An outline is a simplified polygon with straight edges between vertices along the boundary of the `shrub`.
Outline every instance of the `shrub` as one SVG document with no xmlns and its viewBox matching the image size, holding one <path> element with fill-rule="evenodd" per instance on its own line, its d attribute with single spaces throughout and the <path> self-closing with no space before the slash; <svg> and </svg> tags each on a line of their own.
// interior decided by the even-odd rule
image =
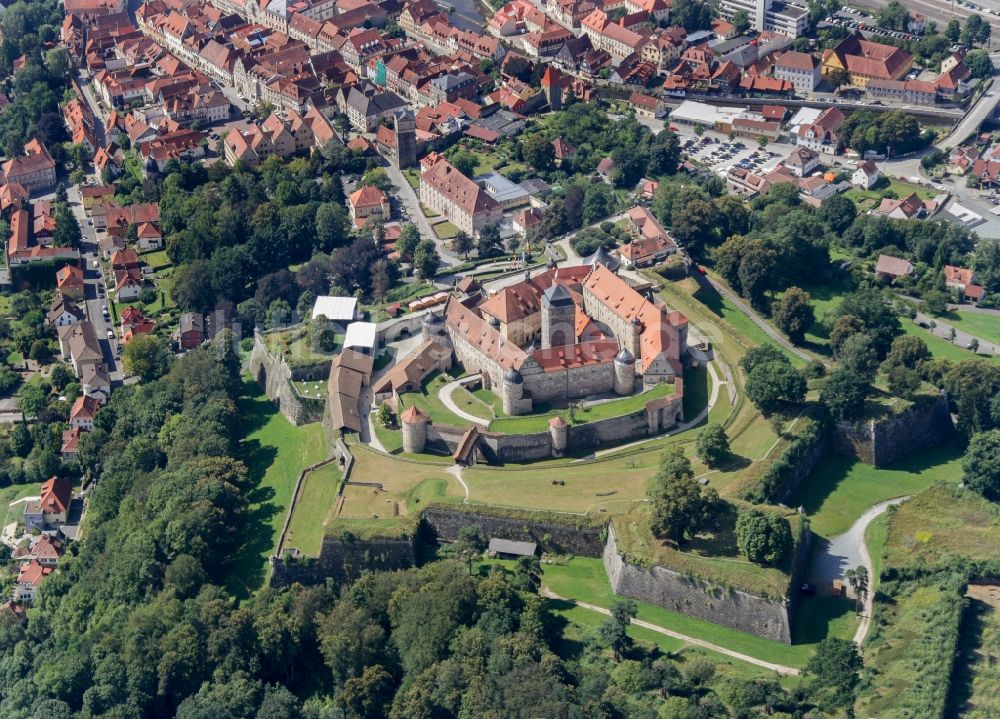
<svg viewBox="0 0 1000 719">
<path fill-rule="evenodd" d="M 754 508 L 741 509 L 737 519 L 735 530 L 738 549 L 747 559 L 758 564 L 774 565 L 780 563 L 788 556 L 792 545 L 792 536 L 788 520 L 778 514 L 766 513 Z"/>
</svg>

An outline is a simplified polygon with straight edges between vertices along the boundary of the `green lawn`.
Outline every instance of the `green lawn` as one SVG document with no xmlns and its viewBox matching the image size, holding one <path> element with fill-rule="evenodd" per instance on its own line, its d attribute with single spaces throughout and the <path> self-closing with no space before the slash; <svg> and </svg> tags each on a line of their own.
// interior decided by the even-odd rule
<svg viewBox="0 0 1000 719">
<path fill-rule="evenodd" d="M 336 461 L 308 474 L 305 479 L 293 513 L 284 547 L 293 547 L 310 556 L 317 556 L 320 551 L 325 530 L 334 507 L 342 476 Z"/>
<path fill-rule="evenodd" d="M 429 416 L 434 423 L 458 427 L 465 427 L 470 424 L 467 420 L 455 414 L 444 405 L 439 396 L 440 390 L 452 379 L 445 374 L 435 373 L 429 378 L 424 380 L 421 392 L 407 392 L 400 396 L 403 408 L 411 406 L 415 406 Z"/>
<path fill-rule="evenodd" d="M 818 467 L 787 502 L 790 507 L 803 506 L 810 520 L 812 530 L 820 536 L 831 537 L 845 532 L 868 507 L 887 499 L 919 492 L 939 480 L 958 480 L 961 475 L 960 460 L 963 452 L 957 444 L 951 443 L 933 448 L 899 461 L 887 468 L 876 468 L 853 459 L 837 455 L 831 455 L 823 460 Z"/>
<path fill-rule="evenodd" d="M 23 503 L 11 507 L 10 504 L 25 497 L 38 496 L 40 488 L 39 485 L 34 483 L 15 485 L 7 486 L 0 490 L 0 508 L 2 508 L 5 514 L 4 520 L 0 527 L 17 520 L 23 515 L 24 507 Z"/>
<path fill-rule="evenodd" d="M 865 538 L 872 564 L 872 579 L 873 589 L 877 588 L 879 578 L 884 561 L 884 555 L 888 532 L 888 514 L 884 513 L 872 520 L 866 531 Z"/>
<path fill-rule="evenodd" d="M 866 208 L 871 207 L 877 207 L 883 197 L 890 192 L 898 199 L 902 199 L 914 192 L 923 200 L 933 199 L 936 195 L 936 191 L 919 186 L 904 182 L 893 181 L 887 186 L 865 191 L 855 188 L 849 189 L 843 195 L 857 204 L 862 205 Z"/>
<path fill-rule="evenodd" d="M 926 343 L 933 357 L 939 359 L 945 359 L 956 362 L 973 359 L 977 357 L 975 353 L 949 341 L 932 334 L 931 332 L 920 327 L 910 320 L 902 319 L 901 323 L 905 334 L 921 337 Z M 989 357 L 980 357 L 988 361 L 1000 362 L 1000 357 L 995 356 Z"/>
<path fill-rule="evenodd" d="M 416 170 L 408 169 L 403 171 L 403 174 L 408 184 L 415 190 L 419 189 L 419 174 Z"/>
<path fill-rule="evenodd" d="M 709 286 L 699 287 L 696 280 L 692 277 L 677 283 L 664 281 L 656 275 L 650 275 L 663 283 L 661 294 L 668 305 L 675 307 L 686 314 L 693 310 L 695 314 L 692 318 L 714 343 L 717 339 L 718 332 L 713 332 L 713 324 L 718 321 L 724 322 L 738 339 L 744 350 L 757 345 L 768 344 L 777 346 L 757 324 L 728 300 Z M 782 347 L 778 348 L 797 366 L 803 366 L 805 361 Z M 695 304 L 692 308 L 692 299 Z"/>
<path fill-rule="evenodd" d="M 449 221 L 444 221 L 433 226 L 433 229 L 438 238 L 442 240 L 447 240 L 455 238 L 461 230 L 455 225 Z"/>
<path fill-rule="evenodd" d="M 648 622 L 734 650 L 762 660 L 798 667 L 804 666 L 813 652 L 815 643 L 827 636 L 849 637 L 853 633 L 855 621 L 849 605 L 839 605 L 834 608 L 807 600 L 799 616 L 811 623 L 805 635 L 808 640 L 790 646 L 687 616 L 638 601 L 638 618 Z M 557 595 L 608 608 L 614 599 L 601 560 L 577 557 L 564 564 L 543 566 L 544 583 Z"/>
<path fill-rule="evenodd" d="M 960 310 L 956 312 L 951 312 L 941 319 L 953 325 L 958 329 L 981 338 L 1000 345 L 1000 316 Z"/>
<path fill-rule="evenodd" d="M 247 466 L 255 486 L 248 496 L 250 504 L 247 526 L 255 528 L 236 552 L 226 584 L 235 595 L 246 597 L 264 585 L 268 558 L 275 549 L 290 502 L 294 485 L 302 469 L 321 460 L 326 454 L 325 434 L 321 422 L 295 427 L 283 416 L 255 383 L 247 379 L 238 405 L 241 427 L 241 457 Z"/>
<path fill-rule="evenodd" d="M 142 260 L 156 271 L 160 271 L 167 268 L 172 267 L 172 263 L 167 254 L 166 250 L 160 250 L 145 253 L 141 255 Z"/>
<path fill-rule="evenodd" d="M 576 410 L 572 424 L 581 424 L 607 418 L 625 415 L 642 410 L 647 402 L 674 393 L 674 385 L 662 383 L 656 385 L 646 392 L 620 399 L 607 401 Z M 523 434 L 546 431 L 549 420 L 558 415 L 571 422 L 569 410 L 560 410 L 541 414 L 500 418 L 490 423 L 490 430 L 512 434 Z"/>
<path fill-rule="evenodd" d="M 397 453 L 402 450 L 402 434 L 400 430 L 385 429 L 374 416 L 372 424 L 376 437 L 382 445 L 385 450 L 390 453 Z"/>
</svg>

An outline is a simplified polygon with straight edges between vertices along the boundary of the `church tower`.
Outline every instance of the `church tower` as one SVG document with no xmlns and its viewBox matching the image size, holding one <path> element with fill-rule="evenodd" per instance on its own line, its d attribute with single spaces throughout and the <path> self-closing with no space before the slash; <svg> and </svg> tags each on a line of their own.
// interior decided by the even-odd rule
<svg viewBox="0 0 1000 719">
<path fill-rule="evenodd" d="M 396 148 L 394 159 L 396 168 L 401 170 L 416 164 L 417 156 L 415 133 L 415 121 L 412 112 L 404 109 L 395 113 L 393 117 Z"/>
<path fill-rule="evenodd" d="M 557 111 L 561 110 L 562 88 L 562 80 L 560 71 L 550 64 L 546 69 L 541 81 L 541 87 L 549 106 L 550 111 Z"/>
</svg>

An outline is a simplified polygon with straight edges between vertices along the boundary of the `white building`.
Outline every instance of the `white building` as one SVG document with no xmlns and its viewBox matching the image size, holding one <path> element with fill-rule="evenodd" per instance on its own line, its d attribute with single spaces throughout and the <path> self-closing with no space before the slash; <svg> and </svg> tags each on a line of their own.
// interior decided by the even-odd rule
<svg viewBox="0 0 1000 719">
<path fill-rule="evenodd" d="M 873 161 L 868 160 L 860 163 L 857 167 L 852 175 L 852 184 L 857 187 L 863 190 L 867 190 L 876 184 L 880 176 L 879 170 Z"/>
<path fill-rule="evenodd" d="M 809 53 L 791 51 L 780 54 L 776 59 L 774 66 L 774 75 L 776 79 L 785 80 L 793 85 L 797 94 L 808 95 L 817 87 L 821 79 L 821 64 L 815 56 Z"/>
<path fill-rule="evenodd" d="M 718 7 L 720 15 L 727 20 L 731 21 L 739 11 L 745 11 L 749 17 L 752 28 L 758 32 L 772 31 L 794 38 L 804 35 L 808 28 L 808 13 L 805 8 L 772 0 L 720 0 Z"/>
</svg>

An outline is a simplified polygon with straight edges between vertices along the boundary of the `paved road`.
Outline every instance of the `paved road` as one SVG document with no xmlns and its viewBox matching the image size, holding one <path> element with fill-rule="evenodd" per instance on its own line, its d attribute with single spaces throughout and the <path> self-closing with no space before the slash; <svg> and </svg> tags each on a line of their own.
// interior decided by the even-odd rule
<svg viewBox="0 0 1000 719">
<path fill-rule="evenodd" d="M 996 79 L 990 81 L 989 86 L 974 107 L 966 113 L 962 119 L 949 135 L 936 143 L 942 150 L 949 151 L 957 146 L 971 135 L 977 132 L 984 120 L 992 115 L 1000 101 L 1000 92 L 997 88 Z"/>
<path fill-rule="evenodd" d="M 408 218 L 402 220 L 412 222 L 418 227 L 422 238 L 431 239 L 435 243 L 443 265 L 448 266 L 459 264 L 462 260 L 447 249 L 444 242 L 438 239 L 432 228 L 431 224 L 422 211 L 417 195 L 403 174 L 390 163 L 383 161 L 382 166 L 390 179 L 397 189 L 396 198 L 400 205 L 405 208 Z"/>
<path fill-rule="evenodd" d="M 944 320 L 932 317 L 921 312 L 917 312 L 916 317 L 917 322 L 923 323 L 932 328 L 927 330 L 934 335 L 952 343 L 959 347 L 968 349 L 970 344 L 974 340 L 978 340 L 977 354 L 1000 354 L 1000 348 L 991 341 L 975 336 L 956 327 Z M 950 332 L 953 328 L 955 332 L 954 340 L 950 336 Z M 973 353 L 969 349 L 971 358 Z M 1000 318 L 997 325 L 1000 326 Z"/>
<path fill-rule="evenodd" d="M 454 401 L 453 396 L 454 391 L 463 385 L 462 381 L 456 380 L 446 384 L 440 391 L 439 396 L 442 402 L 450 411 L 469 422 L 485 427 L 489 424 L 489 420 L 472 414 L 464 410 Z"/>
<path fill-rule="evenodd" d="M 99 269 L 94 269 L 93 264 L 98 258 L 98 246 L 94 229 L 85 215 L 79 192 L 79 187 L 74 185 L 69 188 L 67 192 L 71 208 L 82 230 L 81 255 L 84 263 L 85 295 L 84 309 L 96 332 L 113 387 L 120 386 L 124 379 L 124 369 L 116 354 L 118 347 L 118 339 L 108 339 L 108 331 L 116 332 L 113 322 L 104 320 L 102 311 L 109 301 Z"/>
<path fill-rule="evenodd" d="M 632 619 L 631 624 L 673 638 L 681 640 L 693 646 L 701 647 L 750 664 L 774 671 L 781 675 L 796 676 L 800 673 L 796 668 L 764 661 L 736 651 L 693 637 L 638 619 Z M 605 608 L 569 598 L 562 597 L 543 586 L 540 592 L 545 597 L 571 603 L 577 606 L 609 616 L 612 612 Z"/>
<path fill-rule="evenodd" d="M 817 359 L 794 345 L 785 337 L 771 326 L 746 302 L 722 283 L 715 280 L 708 276 L 696 272 L 693 276 L 703 285 L 708 284 L 735 305 L 739 310 L 745 314 L 775 342 L 803 360 L 811 362 Z M 825 365 L 829 363 L 824 360 Z"/>
</svg>

